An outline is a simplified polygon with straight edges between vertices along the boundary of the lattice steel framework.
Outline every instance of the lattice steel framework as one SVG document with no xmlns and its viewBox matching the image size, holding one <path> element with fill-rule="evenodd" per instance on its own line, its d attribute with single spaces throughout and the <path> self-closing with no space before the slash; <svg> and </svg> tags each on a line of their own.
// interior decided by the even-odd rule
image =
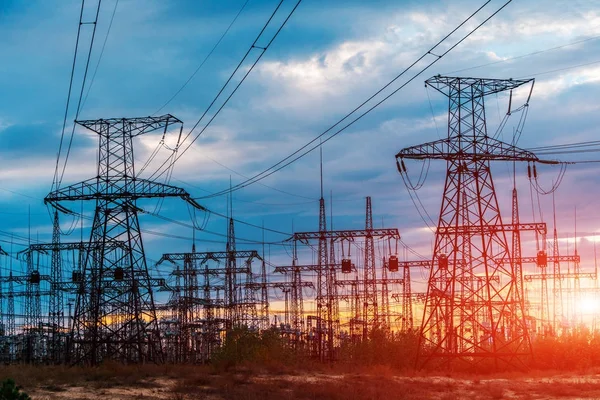
<svg viewBox="0 0 600 400">
<path fill-rule="evenodd" d="M 396 156 L 400 172 L 404 171 L 402 159 L 441 159 L 447 162 L 446 178 L 435 241 L 432 265 L 438 266 L 431 269 L 421 331 L 419 362 L 421 366 L 440 356 L 445 362 L 455 359 L 476 363 L 483 358 L 493 358 L 496 365 L 504 364 L 520 364 L 520 360 L 531 355 L 531 346 L 524 317 L 523 295 L 507 236 L 512 229 L 502 224 L 498 202 L 490 168 L 490 161 L 521 161 L 542 162 L 534 154 L 488 136 L 486 125 L 484 97 L 489 95 L 517 88 L 534 80 L 461 78 L 436 76 L 426 81 L 427 85 L 447 96 L 449 100 L 448 138 L 403 149 Z M 515 320 L 519 326 L 515 329 Z"/>
<path fill-rule="evenodd" d="M 168 262 L 178 266 L 176 274 L 184 278 L 182 282 L 171 288 L 174 292 L 173 299 L 177 299 L 173 305 L 178 308 L 177 323 L 180 327 L 175 341 L 184 362 L 206 361 L 219 341 L 220 325 L 224 324 L 226 330 L 243 323 L 252 328 L 264 328 L 259 323 L 265 319 L 257 316 L 258 301 L 251 295 L 246 295 L 247 291 L 255 292 L 263 287 L 263 283 L 253 282 L 237 285 L 235 276 L 251 275 L 253 260 L 264 261 L 256 250 L 229 250 L 220 252 L 165 253 L 156 265 Z M 236 293 L 241 290 L 241 296 L 236 298 L 240 301 L 229 304 L 229 293 Z M 220 318 L 215 311 L 225 310 L 224 318 Z M 194 343 L 191 338 L 201 336 L 201 343 Z M 232 269 L 231 259 L 235 259 L 235 265 L 241 265 Z M 228 288 L 228 276 L 230 276 L 232 288 Z M 241 317 L 233 321 L 228 321 L 229 317 L 234 318 Z M 183 269 L 178 268 L 183 261 Z M 217 265 L 208 265 L 212 261 Z M 223 293 L 222 300 L 219 293 Z M 214 282 L 210 277 L 215 277 Z M 243 316 L 248 312 L 248 317 Z"/>
<path fill-rule="evenodd" d="M 326 346 L 328 342 L 327 335 L 328 318 L 331 308 L 327 294 L 330 280 L 330 276 L 328 262 L 328 253 L 326 232 L 327 232 L 326 220 L 325 203 L 321 190 L 319 221 L 318 254 L 317 288 L 316 301 L 317 312 L 316 335 L 317 349 L 319 357 L 322 361 L 326 358 Z M 329 353 L 333 350 L 329 348 Z"/>
<path fill-rule="evenodd" d="M 337 305 L 333 304 L 336 300 L 337 294 L 332 289 L 332 296 L 328 296 L 329 288 L 328 280 L 334 278 L 336 284 L 340 282 L 331 271 L 339 269 L 342 265 L 330 261 L 327 246 L 327 241 L 346 241 L 358 239 L 362 239 L 366 241 L 369 236 L 374 239 L 390 238 L 400 240 L 400 235 L 398 229 L 392 228 L 372 228 L 372 221 L 370 229 L 350 230 L 326 230 L 324 204 L 320 220 L 320 231 L 308 232 L 296 232 L 289 240 L 294 240 L 294 247 L 298 241 L 307 244 L 311 241 L 319 241 L 319 265 L 295 265 L 287 267 L 276 267 L 274 272 L 283 272 L 287 270 L 309 270 L 317 272 L 317 311 L 322 313 L 317 315 L 316 322 L 317 329 L 316 334 L 317 354 L 321 355 L 323 361 L 330 353 L 333 357 L 334 348 L 329 354 L 326 346 L 331 346 L 335 341 L 332 333 L 332 341 L 328 341 L 329 307 L 333 310 L 331 314 L 332 326 L 336 324 L 336 313 Z M 375 287 L 374 294 L 375 300 L 372 304 L 377 305 L 377 293 L 376 289 L 382 282 L 374 277 L 368 282 Z M 356 312 L 363 316 L 365 315 L 364 300 L 360 306 L 355 307 Z M 360 292 L 360 282 L 356 281 L 359 285 L 356 290 L 356 299 L 364 299 Z M 357 324 L 365 325 L 364 321 L 359 321 L 359 318 L 354 318 L 354 328 L 358 332 Z M 374 245 L 372 255 L 374 264 Z M 323 334 L 319 335 L 319 326 Z M 364 278 L 360 281 L 364 284 Z M 322 348 L 321 353 L 317 352 Z"/>
<path fill-rule="evenodd" d="M 63 292 L 56 284 L 52 284 L 50 290 L 49 309 L 49 318 L 51 333 L 50 343 L 49 344 L 50 356 L 53 361 L 59 363 L 64 359 L 64 352 L 65 350 L 61 336 L 64 326 L 64 309 Z M 54 213 L 51 258 L 51 279 L 52 283 L 60 282 L 63 280 L 62 273 L 62 264 L 60 246 L 60 235 L 59 214 L 56 209 Z"/>
<path fill-rule="evenodd" d="M 368 339 L 369 329 L 378 328 L 379 323 L 377 293 L 374 240 L 373 235 L 373 224 L 371 198 L 369 195 L 366 200 L 365 233 L 364 263 L 363 278 L 363 289 L 364 293 L 363 300 L 363 318 L 364 322 L 363 329 L 363 340 Z"/>
<path fill-rule="evenodd" d="M 70 212 L 62 202 L 93 200 L 97 203 L 90 238 L 90 244 L 100 244 L 97 248 L 86 253 L 72 323 L 72 362 L 95 365 L 106 359 L 115 359 L 127 362 L 163 361 L 163 357 L 150 276 L 148 271 L 138 219 L 137 199 L 144 198 L 180 197 L 195 207 L 202 209 L 184 189 L 137 177 L 135 169 L 133 138 L 152 131 L 161 130 L 166 133 L 170 126 L 182 124 L 180 120 L 169 114 L 157 117 L 121 118 L 75 121 L 81 126 L 99 134 L 97 177 L 63 188 L 58 188 L 46 196 L 45 202 L 62 211 Z M 110 244 L 121 240 L 127 244 L 123 250 Z"/>
</svg>

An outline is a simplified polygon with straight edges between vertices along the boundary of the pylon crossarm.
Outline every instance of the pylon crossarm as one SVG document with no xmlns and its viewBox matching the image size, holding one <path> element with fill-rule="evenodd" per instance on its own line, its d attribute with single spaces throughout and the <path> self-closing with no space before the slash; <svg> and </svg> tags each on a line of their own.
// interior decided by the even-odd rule
<svg viewBox="0 0 600 400">
<path fill-rule="evenodd" d="M 94 199 L 111 201 L 117 198 L 128 198 L 134 200 L 140 198 L 153 198 L 176 197 L 182 198 L 186 200 L 190 199 L 189 193 L 183 189 L 177 187 L 164 184 L 143 179 L 138 179 L 132 180 L 124 178 L 107 181 L 92 179 L 68 186 L 52 192 L 45 197 L 44 202 L 46 204 L 54 205 L 60 202 L 67 201 L 94 200 Z"/>
<path fill-rule="evenodd" d="M 182 261 L 188 257 L 189 257 L 190 261 L 199 261 L 201 262 L 210 259 L 217 260 L 222 259 L 226 259 L 231 256 L 230 252 L 224 251 L 226 252 L 206 252 L 184 253 L 164 253 L 159 263 L 164 260 L 173 261 Z M 235 250 L 233 256 L 236 258 L 243 258 L 250 259 L 256 258 L 262 261 L 262 259 L 256 250 Z"/>
<path fill-rule="evenodd" d="M 133 137 L 160 129 L 167 129 L 170 124 L 182 124 L 182 121 L 170 114 L 167 114 L 162 116 L 154 117 L 120 118 L 115 118 L 91 120 L 78 120 L 76 123 L 90 130 L 102 135 L 117 135 L 125 131 Z"/>
<path fill-rule="evenodd" d="M 29 275 L 19 276 L 13 275 L 9 275 L 11 276 L 0 276 L 0 283 L 5 283 L 12 282 L 20 284 L 25 284 L 30 281 L 31 277 Z M 51 280 L 50 276 L 46 275 L 40 275 L 39 277 L 41 282 L 42 281 L 51 282 Z"/>
<path fill-rule="evenodd" d="M 79 242 L 46 243 L 38 243 L 29 245 L 27 249 L 21 251 L 18 253 L 33 251 L 41 252 L 56 251 L 68 251 L 79 250 L 81 251 L 98 250 L 102 247 L 113 249 L 121 248 L 125 249 L 127 244 L 123 241 L 113 241 L 105 243 L 95 243 L 83 242 Z"/>
<path fill-rule="evenodd" d="M 534 82 L 534 79 L 527 79 L 523 80 L 515 79 L 496 79 L 480 78 L 458 77 L 450 77 L 437 75 L 425 81 L 426 85 L 434 89 L 447 96 L 451 93 L 459 90 L 466 91 L 470 87 L 477 88 L 473 92 L 480 96 L 484 96 L 518 88 L 520 86 Z"/>
<path fill-rule="evenodd" d="M 470 160 L 509 161 L 522 161 L 533 162 L 558 163 L 546 160 L 541 160 L 532 152 L 511 145 L 490 137 L 477 137 L 462 135 L 439 140 L 405 148 L 395 155 L 397 159 L 415 159 L 419 160 L 432 159 L 455 160 L 459 159 Z"/>
<path fill-rule="evenodd" d="M 398 229 L 392 228 L 382 228 L 376 229 L 364 230 L 342 230 L 318 232 L 300 232 L 294 233 L 292 237 L 286 240 L 304 241 L 323 239 L 348 239 L 361 238 L 369 236 L 376 238 L 383 238 L 387 237 L 400 239 L 400 235 Z"/>
</svg>

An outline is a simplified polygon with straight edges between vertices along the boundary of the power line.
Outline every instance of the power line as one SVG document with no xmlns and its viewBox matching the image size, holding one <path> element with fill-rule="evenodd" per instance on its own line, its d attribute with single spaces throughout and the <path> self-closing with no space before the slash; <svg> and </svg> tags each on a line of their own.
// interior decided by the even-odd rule
<svg viewBox="0 0 600 400">
<path fill-rule="evenodd" d="M 236 201 L 264 206 L 289 206 L 313 204 L 319 201 L 316 199 L 301 202 L 289 203 L 266 203 L 254 201 L 240 199 L 236 197 Z M 181 183 L 187 186 L 200 190 L 204 192 L 210 193 L 209 191 L 197 185 L 195 185 L 177 178 L 172 178 L 173 180 Z M 267 185 L 262 185 L 268 188 L 291 196 L 303 198 L 304 196 L 294 194 L 294 193 L 284 191 Z M 230 171 L 234 172 L 233 170 Z"/>
<path fill-rule="evenodd" d="M 67 119 L 74 77 L 74 73 L 76 64 L 78 48 L 80 36 L 85 0 L 82 0 L 78 27 L 76 39 L 75 49 L 74 53 L 72 66 L 69 83 L 68 93 L 66 102 L 62 128 L 57 157 L 54 176 L 53 179 L 52 190 L 57 182 L 58 176 L 60 157 L 62 150 Z"/>
<path fill-rule="evenodd" d="M 300 4 L 302 0 L 298 0 L 294 7 L 288 14 L 285 19 L 265 46 L 261 47 L 256 45 L 281 6 L 284 0 L 281 0 L 263 27 L 246 53 L 208 107 L 185 137 L 181 143 L 185 143 L 207 114 L 226 88 L 253 49 L 259 49 L 261 52 L 254 62 L 247 70 L 240 81 L 218 109 L 196 136 L 191 141 L 171 162 L 167 168 L 163 169 L 168 161 L 167 160 L 159 167 L 155 173 L 151 175 L 150 179 L 156 179 L 163 175 L 174 163 L 178 161 L 208 127 L 226 105 L 249 75 L 266 52 L 284 27 Z"/>
<path fill-rule="evenodd" d="M 258 183 L 262 186 L 280 193 L 288 195 L 295 197 L 311 200 L 311 202 L 317 202 L 320 200 L 300 195 L 289 192 L 267 185 L 263 183 Z M 217 161 L 210 157 L 201 153 L 195 149 L 198 153 L 203 155 L 210 160 L 220 166 L 228 170 L 245 179 L 250 179 L 245 175 L 236 171 L 218 161 Z"/>
<path fill-rule="evenodd" d="M 152 114 L 154 115 L 158 114 L 162 110 L 174 100 L 192 80 L 204 65 L 218 47 L 229 31 L 235 23 L 242 12 L 245 8 L 249 1 L 250 0 L 246 0 L 226 29 L 200 64 L 196 69 L 177 91 L 157 110 Z"/>
<path fill-rule="evenodd" d="M 521 79 L 525 77 L 532 77 L 560 72 L 568 70 L 575 69 L 600 63 L 600 60 L 596 60 L 596 61 L 585 63 L 575 65 L 567 67 L 551 70 L 546 71 L 528 75 L 526 76 L 515 78 L 516 79 Z"/>
<path fill-rule="evenodd" d="M 560 49 L 595 40 L 599 39 L 600 35 L 592 37 L 570 43 L 541 50 L 536 51 L 518 56 L 511 57 L 475 66 L 461 69 L 453 71 L 448 73 L 444 73 L 443 75 L 449 75 L 457 73 L 489 66 L 511 61 L 528 57 Z"/>
<path fill-rule="evenodd" d="M 89 94 L 94 82 L 96 74 L 98 70 L 101 60 L 103 56 L 108 38 L 110 34 L 114 19 L 119 1 L 120 0 L 116 0 L 106 34 L 97 63 L 96 64 L 89 86 L 84 99 L 81 106 L 82 110 L 87 100 Z"/>
<path fill-rule="evenodd" d="M 198 228 L 196 225 L 188 224 L 184 222 L 175 220 L 171 218 L 167 217 L 148 211 L 142 210 L 141 212 L 148 215 L 164 220 L 171 223 L 213 235 L 227 238 L 229 236 L 227 234 L 223 234 L 216 232 Z M 243 244 L 261 244 L 264 242 L 255 240 L 242 238 L 236 235 L 236 242 Z M 267 242 L 263 244 L 271 245 L 284 245 L 284 241 L 278 241 L 274 242 Z M 292 235 L 287 233 L 276 231 L 278 233 L 287 235 L 291 236 Z M 174 237 L 177 235 L 169 235 L 165 237 Z M 216 214 L 226 218 L 230 218 L 220 214 Z M 242 221 L 237 221 L 245 224 L 249 224 Z M 264 228 L 265 230 L 274 231 L 267 228 Z M 185 239 L 190 240 L 190 238 L 188 237 Z M 176 237 L 181 239 L 182 237 Z M 259 228 L 261 227 L 255 226 Z"/>
<path fill-rule="evenodd" d="M 541 150 L 556 149 L 563 148 L 584 147 L 592 145 L 600 145 L 600 141 L 583 141 L 581 142 L 577 142 L 561 144 L 553 145 L 543 146 L 528 148 L 527 150 L 535 152 Z"/>
<path fill-rule="evenodd" d="M 229 189 L 223 190 L 204 197 L 207 198 L 219 196 L 242 189 L 267 177 L 284 168 L 308 154 L 345 130 L 391 97 L 419 76 L 465 40 L 508 5 L 513 1 L 509 0 L 481 23 L 440 55 L 433 54 L 434 50 L 465 24 L 490 2 L 485 3 L 435 45 L 404 70 L 392 80 L 340 120 L 316 137 L 282 160 L 252 177 L 252 178 L 238 184 Z M 427 65 L 403 84 L 374 105 L 322 141 L 297 156 L 296 155 L 324 136 L 351 116 L 362 107 L 401 77 L 419 62 L 428 55 L 432 55 L 437 58 Z"/>
<path fill-rule="evenodd" d="M 67 103 L 59 147 L 59 152 L 57 156 L 57 165 L 55 173 L 55 179 L 52 187 L 54 190 L 54 185 L 59 188 L 65 173 L 68 160 L 72 146 L 75 128 L 75 123 L 73 125 L 62 169 L 62 171 L 59 178 L 58 175 L 58 166 L 63 142 L 64 132 L 68 110 L 68 105 Z M 96 10 L 95 19 L 91 24 L 93 25 L 93 29 L 83 77 L 77 108 L 75 116 L 75 120 L 77 119 L 80 111 L 87 76 L 96 32 L 99 13 L 102 0 L 98 0 L 98 5 Z M 85 0 L 82 0 L 82 8 L 80 18 L 80 23 L 76 42 L 79 42 L 80 29 L 82 24 L 83 7 Z M 70 98 L 73 74 L 75 66 L 75 61 L 76 55 L 75 53 L 71 81 L 69 88 L 69 93 L 68 98 Z M 77 54 L 77 44 L 75 52 Z"/>
</svg>

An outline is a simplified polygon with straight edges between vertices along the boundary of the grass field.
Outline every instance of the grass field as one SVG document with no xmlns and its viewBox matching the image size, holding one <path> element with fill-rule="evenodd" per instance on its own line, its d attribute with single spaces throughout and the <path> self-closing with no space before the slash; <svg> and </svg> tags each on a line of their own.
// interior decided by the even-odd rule
<svg viewBox="0 0 600 400">
<path fill-rule="evenodd" d="M 431 364 L 426 371 L 414 372 L 416 349 L 415 335 L 406 334 L 391 340 L 385 337 L 374 338 L 353 348 L 341 349 L 339 360 L 332 366 L 318 362 L 302 353 L 292 351 L 275 331 L 258 333 L 240 330 L 231 333 L 230 339 L 213 355 L 212 366 L 174 365 L 125 365 L 108 361 L 97 368 L 16 365 L 0 367 L 0 379 L 11 378 L 34 399 L 169 399 L 173 400 L 198 399 L 226 400 L 317 399 L 347 400 L 370 399 L 579 399 L 600 399 L 600 335 L 583 332 L 575 335 L 539 340 L 534 343 L 534 361 L 529 361 L 529 372 L 494 372 L 493 364 L 482 362 L 468 366 L 456 362 L 443 367 Z"/>
<path fill-rule="evenodd" d="M 386 367 L 371 367 L 352 372 L 338 368 L 334 370 L 321 366 L 293 372 L 286 368 L 239 367 L 229 371 L 217 371 L 208 367 L 192 366 L 125 366 L 114 364 L 90 369 L 78 368 L 14 366 L 0 368 L 0 378 L 13 377 L 33 399 L 170 399 L 174 400 L 195 399 L 260 400 L 283 399 L 386 399 L 565 399 L 600 398 L 600 376 L 594 371 L 564 374 L 549 371 L 490 375 L 453 375 L 398 373 Z"/>
</svg>

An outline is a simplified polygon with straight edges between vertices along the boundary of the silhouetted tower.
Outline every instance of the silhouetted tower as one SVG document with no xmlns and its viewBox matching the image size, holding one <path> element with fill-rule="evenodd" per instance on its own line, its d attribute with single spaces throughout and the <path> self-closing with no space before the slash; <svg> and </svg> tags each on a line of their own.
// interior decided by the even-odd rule
<svg viewBox="0 0 600 400">
<path fill-rule="evenodd" d="M 525 322 L 523 301 L 513 302 L 512 292 L 519 290 L 514 264 L 506 233 L 514 230 L 513 224 L 503 225 L 490 168 L 490 161 L 521 161 L 542 162 L 534 154 L 488 136 L 486 125 L 484 100 L 485 96 L 516 88 L 534 80 L 515 80 L 464 78 L 435 76 L 425 83 L 449 98 L 448 138 L 403 149 L 396 155 L 398 168 L 401 173 L 407 171 L 402 159 L 441 159 L 447 162 L 446 178 L 435 239 L 435 243 L 421 330 L 418 365 L 422 366 L 432 359 L 441 357 L 446 363 L 455 360 L 475 363 L 485 357 L 494 359 L 495 364 L 518 364 L 532 352 Z M 515 318 L 520 326 L 515 336 L 508 334 L 511 318 Z M 522 293 L 516 293 L 519 299 L 523 298 Z"/>
<path fill-rule="evenodd" d="M 241 309 L 240 316 L 246 326 L 257 331 L 260 327 L 260 322 L 258 316 L 257 307 L 259 303 L 256 295 L 257 289 L 262 289 L 262 283 L 257 285 L 255 283 L 255 275 L 252 271 L 252 261 L 247 259 L 246 264 L 245 284 L 243 287 L 243 305 Z"/>
<path fill-rule="evenodd" d="M 328 281 L 327 299 L 328 309 L 327 323 L 328 329 L 328 351 L 329 361 L 333 361 L 335 357 L 334 350 L 337 343 L 335 343 L 335 336 L 339 331 L 339 301 L 337 287 L 337 282 L 335 248 L 335 243 L 332 238 L 329 243 L 330 245 L 329 261 L 328 274 L 329 272 Z M 333 224 L 331 221 L 331 229 L 333 229 Z"/>
<path fill-rule="evenodd" d="M 232 215 L 232 203 L 230 198 L 230 217 L 228 223 L 228 231 L 226 249 L 229 256 L 226 262 L 225 287 L 226 311 L 226 327 L 227 332 L 237 325 L 239 316 L 239 307 L 237 299 L 237 291 L 239 286 L 237 280 L 237 275 L 236 244 L 234 221 Z"/>
<path fill-rule="evenodd" d="M 183 189 L 137 177 L 134 162 L 133 138 L 158 129 L 166 133 L 173 124 L 181 125 L 181 121 L 170 114 L 158 117 L 122 118 L 76 121 L 81 126 L 98 134 L 99 138 L 97 175 L 93 178 L 64 188 L 58 187 L 45 197 L 45 201 L 61 211 L 70 212 L 62 203 L 70 201 L 95 200 L 95 213 L 90 236 L 90 248 L 86 254 L 72 322 L 72 340 L 73 362 L 95 365 L 106 359 L 115 359 L 127 362 L 163 361 L 163 357 L 150 276 L 148 271 L 138 219 L 137 199 L 149 198 L 180 197 L 196 208 L 202 209 Z M 120 241 L 125 245 L 114 245 Z"/>
<path fill-rule="evenodd" d="M 3 289 L 3 283 L 6 281 L 3 279 L 2 273 L 0 273 L 0 324 L 1 336 L 5 336 L 8 335 L 7 330 L 8 329 L 7 324 L 7 316 L 4 311 L 4 299 L 5 297 Z M 0 246 L 0 255 L 8 256 L 8 255 Z M 4 269 L 6 266 L 4 263 Z"/>
<path fill-rule="evenodd" d="M 406 332 L 412 330 L 414 326 L 413 309 L 413 304 L 411 282 L 410 266 L 406 262 L 403 268 L 403 289 L 402 312 L 402 331 Z"/>
<path fill-rule="evenodd" d="M 552 253 L 554 257 L 553 264 L 553 289 L 554 293 L 553 310 L 553 317 L 552 321 L 554 334 L 557 334 L 562 326 L 562 318 L 564 317 L 563 300 L 563 293 L 561 273 L 560 256 L 558 242 L 556 212 L 554 208 L 553 213 L 553 251 Z M 575 277 L 577 283 L 579 279 L 576 272 Z M 553 196 L 553 209 L 554 205 L 554 193 Z M 576 296 L 578 291 L 573 291 Z M 560 321 L 556 321 L 558 317 Z M 575 253 L 576 257 L 577 253 Z"/>
<path fill-rule="evenodd" d="M 388 277 L 389 263 L 387 257 L 383 257 L 382 261 L 381 276 L 381 308 L 382 314 L 380 317 L 382 328 L 388 331 L 391 327 L 389 298 L 390 294 L 389 295 Z"/>
<path fill-rule="evenodd" d="M 192 363 L 196 361 L 195 346 L 194 347 L 195 340 L 193 336 L 195 318 L 199 317 L 198 302 L 198 276 L 195 261 L 192 256 L 195 252 L 195 243 L 192 246 L 192 253 L 186 253 L 183 260 L 183 269 L 179 272 L 181 275 L 182 285 L 177 288 L 180 293 L 177 300 L 177 319 L 179 323 L 179 331 L 178 352 L 180 356 L 179 361 Z"/>
<path fill-rule="evenodd" d="M 362 314 L 362 309 L 359 277 L 357 271 L 354 281 L 351 285 L 351 291 L 350 332 L 351 337 L 353 341 L 359 337 L 362 333 L 362 329 L 361 325 L 365 325 L 361 318 Z M 359 331 L 359 326 L 361 328 Z"/>
<path fill-rule="evenodd" d="M 215 309 L 216 305 L 211 296 L 211 286 L 210 273 L 208 263 L 206 263 L 204 267 L 203 274 L 204 279 L 202 288 L 203 290 L 203 298 L 207 303 L 203 308 L 203 315 L 205 322 L 202 338 L 203 342 L 202 355 L 202 360 L 208 360 L 212 351 L 213 345 L 215 344 L 217 337 L 217 328 L 215 320 Z"/>
<path fill-rule="evenodd" d="M 292 285 L 290 295 L 291 323 L 291 327 L 294 331 L 294 340 L 300 340 L 300 334 L 303 330 L 304 326 L 303 319 L 303 298 L 301 285 L 301 271 L 298 265 L 297 252 L 297 244 L 294 240 L 292 251 Z"/>
<path fill-rule="evenodd" d="M 60 245 L 60 230 L 58 210 L 55 209 L 53 223 L 52 245 L 51 258 L 51 281 L 49 305 L 49 320 L 51 332 L 51 336 L 49 344 L 51 360 L 58 362 L 64 358 L 64 351 L 61 338 L 64 325 L 64 311 L 63 290 L 59 287 L 59 283 L 63 281 Z"/>
<path fill-rule="evenodd" d="M 519 225 L 520 221 L 517 188 L 516 190 L 516 183 L 512 191 L 512 222 L 513 226 L 512 239 L 512 256 L 514 260 L 515 290 L 511 294 L 511 301 L 515 304 L 522 302 L 524 307 L 524 292 L 523 279 L 521 242 Z M 520 331 L 524 328 L 515 314 L 511 320 L 510 334 L 513 336 L 518 336 L 524 333 Z M 527 316 L 527 310 L 524 309 L 524 315 Z"/>
<path fill-rule="evenodd" d="M 261 327 L 266 330 L 269 326 L 269 302 L 268 289 L 267 285 L 268 281 L 267 277 L 266 260 L 264 249 L 264 236 L 263 239 L 263 251 L 261 263 Z"/>
<path fill-rule="evenodd" d="M 25 308 L 25 316 L 24 325 L 26 332 L 33 333 L 41 328 L 41 305 L 40 290 L 41 276 L 37 264 L 34 264 L 33 252 L 25 252 L 26 270 L 26 285 Z"/>
<path fill-rule="evenodd" d="M 328 291 L 330 280 L 330 276 L 328 258 L 327 240 L 326 236 L 327 230 L 325 205 L 325 201 L 323 195 L 323 173 L 322 146 L 320 149 L 320 186 L 319 213 L 319 222 L 318 257 L 317 280 L 317 289 L 316 300 L 317 312 L 316 337 L 318 349 L 317 350 L 320 360 L 325 360 L 326 355 L 327 333 L 331 308 L 329 301 Z"/>
<path fill-rule="evenodd" d="M 6 333 L 8 336 L 12 336 L 16 334 L 15 308 L 14 295 L 14 284 L 13 279 L 12 260 L 11 256 L 10 266 L 8 286 L 7 303 L 7 310 L 6 321 L 7 319 L 6 328 Z"/>
<path fill-rule="evenodd" d="M 365 239 L 363 288 L 364 292 L 363 299 L 363 318 L 364 322 L 363 329 L 363 340 L 368 339 L 369 329 L 379 328 L 377 291 L 374 242 L 373 235 L 373 221 L 372 214 L 371 197 L 366 197 L 366 208 Z"/>
</svg>

